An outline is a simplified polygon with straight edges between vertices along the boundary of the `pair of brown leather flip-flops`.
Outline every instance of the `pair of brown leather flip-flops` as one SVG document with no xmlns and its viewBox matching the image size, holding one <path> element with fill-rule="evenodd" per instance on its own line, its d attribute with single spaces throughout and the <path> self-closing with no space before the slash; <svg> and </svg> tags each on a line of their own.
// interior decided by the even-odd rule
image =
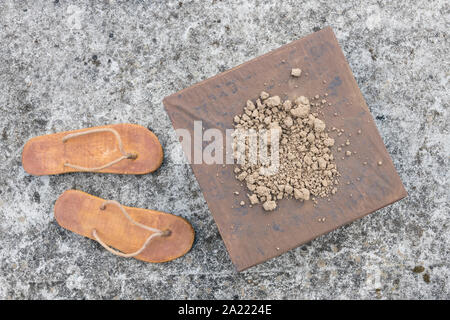
<svg viewBox="0 0 450 320">
<path fill-rule="evenodd" d="M 102 199 L 77 190 L 67 190 L 56 201 L 54 211 L 56 220 L 64 228 L 97 241 L 110 252 L 123 257 L 130 257 L 149 262 L 166 262 L 177 258 L 185 254 L 191 249 L 194 239 L 194 231 L 190 223 L 181 217 L 158 211 L 123 206 L 115 201 Z M 24 169 L 32 175 L 50 175 L 74 172 L 93 172 L 123 174 L 145 174 L 157 170 L 163 162 L 163 150 L 158 138 L 145 127 L 133 124 L 116 124 L 34 137 L 27 142 L 23 149 L 22 162 Z"/>
</svg>

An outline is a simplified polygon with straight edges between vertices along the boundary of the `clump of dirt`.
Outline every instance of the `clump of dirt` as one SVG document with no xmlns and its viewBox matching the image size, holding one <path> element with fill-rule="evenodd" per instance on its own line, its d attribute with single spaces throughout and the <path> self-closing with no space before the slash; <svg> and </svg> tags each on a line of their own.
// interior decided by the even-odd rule
<svg viewBox="0 0 450 320">
<path fill-rule="evenodd" d="M 236 115 L 234 119 L 234 156 L 238 163 L 234 171 L 237 179 L 247 186 L 249 192 L 247 196 L 251 205 L 261 204 L 266 211 L 276 210 L 278 200 L 285 198 L 292 198 L 302 201 L 312 200 L 316 203 L 316 197 L 326 197 L 337 192 L 339 174 L 331 151 L 335 143 L 334 139 L 327 134 L 325 122 L 319 118 L 319 114 L 312 111 L 312 107 L 320 106 L 326 102 L 317 95 L 310 99 L 304 96 L 300 96 L 293 101 L 288 100 L 282 101 L 279 96 L 271 96 L 266 92 L 262 92 L 255 102 L 248 100 L 242 114 Z M 255 140 L 250 138 L 254 132 L 259 137 Z M 267 150 L 268 157 L 262 157 L 263 150 Z M 275 153 L 279 153 L 277 161 Z"/>
<path fill-rule="evenodd" d="M 300 68 L 293 68 L 291 71 L 291 75 L 295 77 L 300 77 L 301 73 L 302 72 Z"/>
</svg>

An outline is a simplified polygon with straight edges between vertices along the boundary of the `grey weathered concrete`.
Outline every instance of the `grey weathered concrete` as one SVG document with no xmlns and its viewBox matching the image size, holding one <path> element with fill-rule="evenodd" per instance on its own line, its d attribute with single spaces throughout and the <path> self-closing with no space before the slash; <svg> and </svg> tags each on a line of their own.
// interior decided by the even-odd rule
<svg viewBox="0 0 450 320">
<path fill-rule="evenodd" d="M 154 1 L 147 3 L 139 1 L 11 1 L 0 2 L 0 298 L 277 298 L 441 298 L 450 299 L 449 168 L 450 143 L 449 128 L 449 5 L 447 1 L 396 1 L 390 5 L 375 0 L 361 6 L 360 1 L 254 1 L 201 1 Z M 147 126 L 159 136 L 167 154 L 177 146 L 174 133 L 161 101 L 165 96 L 328 25 L 333 27 L 375 119 L 382 136 L 409 193 L 409 197 L 368 217 L 240 274 L 235 271 L 189 166 L 175 165 L 169 157 L 157 173 L 139 177 L 92 174 L 74 174 L 46 177 L 33 177 L 25 173 L 21 165 L 21 152 L 25 141 L 33 136 L 108 123 L 133 122 Z M 198 233 L 194 247 L 185 257 L 166 264 L 150 264 L 116 257 L 104 251 L 97 243 L 60 228 L 53 218 L 53 206 L 58 195 L 68 188 L 76 188 L 104 198 L 116 199 L 125 204 L 171 212 L 189 219 Z M 412 271 L 417 265 L 426 268 L 421 274 Z"/>
</svg>

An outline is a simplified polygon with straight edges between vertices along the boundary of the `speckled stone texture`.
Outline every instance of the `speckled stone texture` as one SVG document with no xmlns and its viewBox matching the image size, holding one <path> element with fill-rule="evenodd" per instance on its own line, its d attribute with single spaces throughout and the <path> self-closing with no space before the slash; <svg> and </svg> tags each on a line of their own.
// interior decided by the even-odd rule
<svg viewBox="0 0 450 320">
<path fill-rule="evenodd" d="M 447 1 L 397 1 L 387 4 L 380 1 L 306 1 L 175 1 L 6 1 L 0 4 L 0 299 L 113 299 L 208 298 L 293 299 L 297 298 L 450 299 L 449 166 L 450 145 L 449 124 L 449 5 Z M 333 27 L 383 138 L 409 194 L 405 199 L 274 259 L 239 274 L 234 269 L 190 167 L 177 164 L 170 155 L 180 151 L 174 131 L 162 104 L 163 97 L 230 68 L 328 25 Z M 160 210 L 177 214 L 191 221 L 197 233 L 193 250 L 185 256 L 170 263 L 152 264 L 116 257 L 107 252 L 97 243 L 62 229 L 53 219 L 53 206 L 58 196 L 68 188 L 75 188 L 103 198 L 115 199 L 126 205 Z M 78 173 L 58 176 L 33 177 L 25 173 L 21 165 L 21 153 L 24 143 L 33 136 L 67 130 L 119 122 L 132 122 L 146 126 L 158 135 L 166 152 L 165 163 L 156 173 L 143 176 L 126 176 Z"/>
</svg>

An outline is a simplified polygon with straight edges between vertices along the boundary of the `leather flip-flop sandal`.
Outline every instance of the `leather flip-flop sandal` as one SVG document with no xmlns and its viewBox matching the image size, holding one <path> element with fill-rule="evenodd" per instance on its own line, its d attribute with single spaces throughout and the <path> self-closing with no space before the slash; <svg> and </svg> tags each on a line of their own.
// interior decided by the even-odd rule
<svg viewBox="0 0 450 320">
<path fill-rule="evenodd" d="M 162 147 L 157 137 L 145 127 L 133 124 L 117 124 L 57 133 L 35 137 L 25 144 L 22 155 L 22 165 L 27 172 L 33 175 L 50 175 L 74 172 L 95 172 L 125 174 L 145 174 L 157 170 L 163 162 L 163 152 Z"/>
<path fill-rule="evenodd" d="M 184 255 L 191 249 L 194 239 L 194 231 L 190 223 L 183 218 L 170 214 L 152 210 L 122 206 L 116 201 L 102 199 L 77 190 L 68 190 L 61 195 L 56 202 L 54 210 L 57 222 L 64 228 L 99 242 L 103 247 L 112 253 L 124 257 L 133 257 L 140 260 L 157 263 L 169 261 Z"/>
</svg>

